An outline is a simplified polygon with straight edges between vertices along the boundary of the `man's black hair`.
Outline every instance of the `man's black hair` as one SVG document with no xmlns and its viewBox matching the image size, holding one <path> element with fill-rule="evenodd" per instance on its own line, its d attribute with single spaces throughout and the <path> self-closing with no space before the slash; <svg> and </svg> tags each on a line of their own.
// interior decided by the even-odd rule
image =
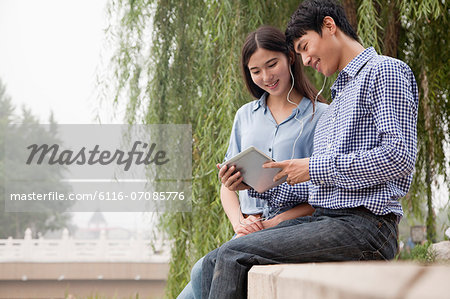
<svg viewBox="0 0 450 299">
<path fill-rule="evenodd" d="M 344 9 L 338 2 L 331 0 L 307 0 L 302 2 L 292 16 L 289 22 L 285 33 L 288 46 L 293 50 L 293 45 L 294 41 L 304 35 L 309 30 L 313 30 L 321 36 L 322 34 L 322 29 L 323 21 L 326 16 L 332 17 L 336 25 L 341 31 L 358 42 L 358 37 L 355 31 L 347 20 Z"/>
</svg>

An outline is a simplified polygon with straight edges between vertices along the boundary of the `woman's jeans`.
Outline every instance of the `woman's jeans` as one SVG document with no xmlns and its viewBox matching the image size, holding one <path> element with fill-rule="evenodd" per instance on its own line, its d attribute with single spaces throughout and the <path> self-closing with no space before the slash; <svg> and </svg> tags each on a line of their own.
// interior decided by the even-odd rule
<svg viewBox="0 0 450 299">
<path fill-rule="evenodd" d="M 201 299 L 201 293 L 202 271 L 202 264 L 204 257 L 203 257 L 197 261 L 194 265 L 191 271 L 191 280 L 185 287 L 182 292 L 178 295 L 177 299 Z"/>
<path fill-rule="evenodd" d="M 398 234 L 397 217 L 393 214 L 378 216 L 363 208 L 334 210 L 330 209 L 317 208 L 312 216 L 301 217 L 283 222 L 275 227 L 263 230 L 229 241 L 204 257 L 202 269 L 202 298 L 247 298 L 247 273 L 253 265 L 260 265 L 286 263 L 299 263 L 360 260 L 388 260 L 394 258 L 398 249 L 397 238 Z"/>
</svg>

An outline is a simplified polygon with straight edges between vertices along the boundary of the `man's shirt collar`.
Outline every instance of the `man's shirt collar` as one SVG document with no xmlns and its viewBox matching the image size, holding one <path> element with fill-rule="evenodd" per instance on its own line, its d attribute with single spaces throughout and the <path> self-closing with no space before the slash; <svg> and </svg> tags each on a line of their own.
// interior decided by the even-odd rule
<svg viewBox="0 0 450 299">
<path fill-rule="evenodd" d="M 348 63 L 341 71 L 338 76 L 336 80 L 333 84 L 331 88 L 332 93 L 332 97 L 334 100 L 336 92 L 340 92 L 348 81 L 355 77 L 361 69 L 365 66 L 368 61 L 377 55 L 376 51 L 373 47 L 369 47 L 359 54 Z"/>
<path fill-rule="evenodd" d="M 340 73 L 345 72 L 348 76 L 352 78 L 355 77 L 362 67 L 372 58 L 377 55 L 377 54 L 373 47 L 369 47 L 362 52 L 353 59 L 352 60 Z"/>
</svg>

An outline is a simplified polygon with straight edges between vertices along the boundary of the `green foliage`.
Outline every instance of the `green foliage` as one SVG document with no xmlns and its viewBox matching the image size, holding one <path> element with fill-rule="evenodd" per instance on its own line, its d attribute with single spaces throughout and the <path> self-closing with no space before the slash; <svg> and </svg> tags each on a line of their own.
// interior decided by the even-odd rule
<svg viewBox="0 0 450 299">
<path fill-rule="evenodd" d="M 361 0 L 358 10 L 358 24 L 357 31 L 362 42 L 365 47 L 373 46 L 379 54 L 381 52 L 381 48 L 379 44 L 379 40 L 378 31 L 381 27 L 379 21 L 378 13 L 376 7 L 378 5 L 378 1 L 368 0 Z"/>
<path fill-rule="evenodd" d="M 418 138 L 418 152 L 412 189 L 409 195 L 403 202 L 403 206 L 411 213 L 420 214 L 420 202 L 427 201 L 427 239 L 435 242 L 436 236 L 435 219 L 432 200 L 432 192 L 431 187 L 438 175 L 442 175 L 447 185 L 440 188 L 450 188 L 449 181 L 446 175 L 446 166 L 448 162 L 445 157 L 445 145 L 449 143 L 450 124 L 449 79 L 450 70 L 448 45 L 449 33 L 445 28 L 448 24 L 448 9 L 447 4 L 439 1 L 421 1 L 420 6 L 403 4 L 401 8 L 405 16 L 402 21 L 405 31 L 402 40 L 404 49 L 400 58 L 409 64 L 415 74 L 419 89 Z"/>
<path fill-rule="evenodd" d="M 11 177 L 18 177 L 14 174 L 21 174 L 21 177 L 31 177 L 26 173 L 32 171 L 27 165 L 25 165 L 19 155 L 6 155 L 6 149 L 13 150 L 17 148 L 24 148 L 29 144 L 30 140 L 38 140 L 43 143 L 52 144 L 56 143 L 55 132 L 49 132 L 38 126 L 38 120 L 32 115 L 30 111 L 24 108 L 20 116 L 14 116 L 14 108 L 9 97 L 6 94 L 6 90 L 0 80 L 0 215 L 0 238 L 7 238 L 10 236 L 17 238 L 23 238 L 25 230 L 29 227 L 35 233 L 39 232 L 43 234 L 48 231 L 62 228 L 67 226 L 70 220 L 70 215 L 62 213 L 68 205 L 73 204 L 69 202 L 62 202 L 58 211 L 54 209 L 50 210 L 46 209 L 39 213 L 21 212 L 5 212 L 5 190 L 6 178 Z M 48 190 L 62 192 L 64 187 L 58 182 L 61 177 L 61 172 L 55 171 L 48 170 L 40 173 L 40 177 L 43 181 L 28 183 L 27 187 L 33 186 L 33 189 L 38 193 L 41 188 Z M 11 161 L 6 161 L 4 157 L 10 157 Z M 17 193 L 21 193 L 19 189 L 15 189 Z M 55 125 L 51 118 L 50 123 Z M 21 125 L 12 126 L 12 123 Z M 8 147 L 4 146 L 8 141 Z"/>
<path fill-rule="evenodd" d="M 415 247 L 410 250 L 403 250 L 396 259 L 401 260 L 410 260 L 419 262 L 424 263 L 433 263 L 435 260 L 435 253 L 431 250 L 430 246 L 432 245 L 432 242 L 428 241 L 427 243 L 421 244 L 416 245 Z"/>
<path fill-rule="evenodd" d="M 193 132 L 193 192 L 192 213 L 169 213 L 161 216 L 161 226 L 172 241 L 172 257 L 167 296 L 173 298 L 179 293 L 189 279 L 190 268 L 197 259 L 229 239 L 233 232 L 221 207 L 219 196 L 219 184 L 214 165 L 222 160 L 226 151 L 234 114 L 240 106 L 253 98 L 245 91 L 240 72 L 240 49 L 246 34 L 263 24 L 269 24 L 284 29 L 289 17 L 299 4 L 299 0 L 279 1 L 222 1 L 200 0 L 177 1 L 173 0 L 125 1 L 110 1 L 109 9 L 111 24 L 107 35 L 116 52 L 111 62 L 113 76 L 103 83 L 104 90 L 113 90 L 115 103 L 122 101 L 127 102 L 127 122 L 132 123 L 191 123 Z M 445 175 L 444 145 L 448 143 L 449 123 L 449 83 L 447 2 L 435 0 L 409 1 L 383 0 L 358 0 L 355 5 L 360 39 L 365 46 L 373 46 L 383 53 L 391 53 L 408 63 L 412 67 L 421 90 L 418 129 L 419 152 L 415 178 L 411 194 L 402 201 L 407 213 L 418 213 L 427 195 L 427 186 L 439 174 Z M 318 89 L 322 86 L 323 76 L 309 69 L 309 74 Z M 324 91 L 325 98 L 330 99 L 329 88 L 336 77 L 328 78 Z M 394 27 L 389 27 L 394 17 Z"/>
</svg>

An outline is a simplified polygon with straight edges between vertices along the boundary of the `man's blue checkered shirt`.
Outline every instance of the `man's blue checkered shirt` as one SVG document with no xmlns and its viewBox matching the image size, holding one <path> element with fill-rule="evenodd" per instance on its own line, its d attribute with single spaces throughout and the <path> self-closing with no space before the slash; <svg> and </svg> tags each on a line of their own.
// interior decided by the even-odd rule
<svg viewBox="0 0 450 299">
<path fill-rule="evenodd" d="M 418 94 L 417 85 L 412 71 L 405 63 L 389 57 L 378 55 L 373 48 L 368 48 L 352 60 L 339 74 L 331 89 L 333 102 L 318 122 L 315 133 L 313 153 L 309 163 L 310 181 L 292 186 L 285 183 L 262 194 L 249 190 L 250 196 L 259 197 L 268 200 L 271 206 L 287 206 L 307 202 L 313 206 L 333 209 L 348 208 L 363 206 L 378 215 L 384 215 L 392 212 L 398 215 L 403 215 L 399 199 L 406 195 L 410 186 L 417 152 L 416 139 L 416 129 L 418 102 Z"/>
</svg>

